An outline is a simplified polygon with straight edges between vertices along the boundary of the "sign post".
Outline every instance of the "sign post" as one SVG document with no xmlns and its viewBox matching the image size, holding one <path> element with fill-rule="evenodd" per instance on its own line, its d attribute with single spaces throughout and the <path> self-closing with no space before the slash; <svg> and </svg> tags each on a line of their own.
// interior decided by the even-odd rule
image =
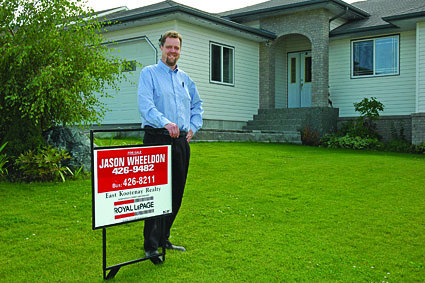
<svg viewBox="0 0 425 283">
<path fill-rule="evenodd" d="M 172 213 L 171 158 L 171 145 L 152 145 L 148 146 L 140 145 L 113 146 L 103 147 L 94 147 L 93 134 L 97 132 L 142 131 L 145 129 L 133 130 L 92 130 L 90 134 L 92 151 L 92 230 L 103 229 L 103 265 L 104 279 L 112 279 L 122 266 L 149 259 L 147 257 L 134 260 L 113 266 L 107 267 L 106 262 L 106 227 L 158 217 L 163 217 Z M 162 249 L 163 262 L 165 259 L 165 239 Z M 162 228 L 163 235 L 165 235 L 165 223 Z M 106 277 L 106 270 L 110 271 Z"/>
</svg>

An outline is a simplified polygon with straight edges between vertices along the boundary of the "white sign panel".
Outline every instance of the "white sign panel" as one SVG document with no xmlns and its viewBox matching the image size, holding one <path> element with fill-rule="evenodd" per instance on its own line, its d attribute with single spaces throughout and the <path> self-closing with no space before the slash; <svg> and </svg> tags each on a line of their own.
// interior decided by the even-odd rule
<svg viewBox="0 0 425 283">
<path fill-rule="evenodd" d="M 172 213 L 171 164 L 171 145 L 164 145 L 162 146 L 143 146 L 133 147 L 98 149 L 94 149 L 93 156 L 93 229 L 115 225 Z"/>
</svg>

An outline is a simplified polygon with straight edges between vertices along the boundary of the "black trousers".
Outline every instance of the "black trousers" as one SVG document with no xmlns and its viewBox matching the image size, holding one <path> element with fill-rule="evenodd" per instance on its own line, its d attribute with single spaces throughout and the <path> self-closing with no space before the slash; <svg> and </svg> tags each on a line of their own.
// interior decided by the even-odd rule
<svg viewBox="0 0 425 283">
<path fill-rule="evenodd" d="M 176 217 L 181 205 L 189 167 L 190 153 L 190 147 L 185 136 L 173 139 L 172 152 L 172 209 L 173 211 L 171 215 L 165 217 L 166 237 L 165 241 L 169 239 L 171 227 Z M 157 218 L 155 219 L 145 220 L 144 227 L 144 247 L 145 251 L 153 251 L 157 250 L 161 241 L 161 220 L 165 218 Z M 145 145 L 169 145 L 172 139 L 170 136 L 161 134 L 152 134 L 148 132 L 145 132 L 144 141 L 143 141 Z"/>
</svg>

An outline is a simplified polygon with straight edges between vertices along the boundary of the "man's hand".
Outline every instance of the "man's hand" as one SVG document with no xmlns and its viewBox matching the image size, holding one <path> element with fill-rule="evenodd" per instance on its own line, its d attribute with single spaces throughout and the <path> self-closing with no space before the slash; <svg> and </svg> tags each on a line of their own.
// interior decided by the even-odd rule
<svg viewBox="0 0 425 283">
<path fill-rule="evenodd" d="M 169 132 L 170 136 L 174 138 L 178 138 L 180 133 L 179 128 L 175 123 L 169 123 L 165 125 L 165 127 Z"/>
<path fill-rule="evenodd" d="M 189 143 L 193 136 L 193 131 L 192 130 L 188 130 L 190 131 L 188 132 L 186 137 L 188 142 Z"/>
</svg>

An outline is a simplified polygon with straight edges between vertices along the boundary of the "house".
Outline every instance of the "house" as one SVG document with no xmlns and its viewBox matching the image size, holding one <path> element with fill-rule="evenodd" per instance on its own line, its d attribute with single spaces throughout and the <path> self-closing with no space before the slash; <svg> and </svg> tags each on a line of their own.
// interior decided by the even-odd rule
<svg viewBox="0 0 425 283">
<path fill-rule="evenodd" d="M 160 57 L 158 41 L 162 33 L 168 30 L 178 30 L 183 36 L 182 55 L 178 65 L 195 80 L 204 103 L 204 129 L 227 130 L 239 131 L 244 130 L 281 132 L 299 131 L 302 127 L 309 126 L 323 134 L 336 130 L 337 124 L 359 115 L 354 110 L 353 103 L 361 101 L 365 97 L 375 97 L 386 106 L 380 115 L 379 128 L 386 139 L 390 138 L 391 129 L 403 129 L 407 139 L 416 144 L 425 141 L 425 5 L 423 0 L 369 0 L 349 4 L 340 0 L 274 0 L 218 14 L 208 13 L 168 0 L 160 3 L 131 10 L 121 8 L 111 11 L 103 11 L 106 21 L 112 22 L 105 27 L 104 35 L 106 41 L 115 41 L 113 48 L 121 50 L 118 54 L 128 60 L 146 65 L 156 63 Z M 134 84 L 124 83 L 114 98 L 106 102 L 113 111 L 108 113 L 103 121 L 102 125 L 135 127 L 141 125 L 136 105 L 136 90 L 140 68 L 135 65 L 127 69 Z"/>
</svg>

